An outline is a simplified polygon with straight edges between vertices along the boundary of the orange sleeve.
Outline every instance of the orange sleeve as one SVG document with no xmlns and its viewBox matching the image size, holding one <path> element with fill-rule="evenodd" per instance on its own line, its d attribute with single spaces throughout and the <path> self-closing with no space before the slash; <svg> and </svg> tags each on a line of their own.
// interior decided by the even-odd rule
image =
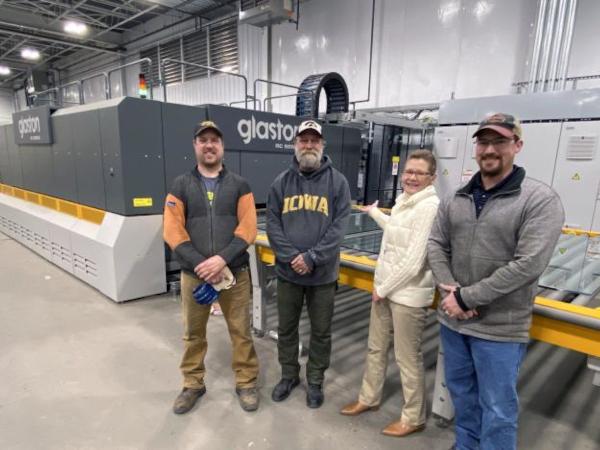
<svg viewBox="0 0 600 450">
<path fill-rule="evenodd" d="M 182 243 L 191 240 L 189 235 L 185 227 L 185 206 L 181 200 L 169 193 L 166 198 L 164 210 L 164 223 L 163 237 L 168 246 L 173 250 Z"/>
<path fill-rule="evenodd" d="M 249 245 L 254 243 L 257 233 L 257 218 L 253 194 L 250 192 L 239 198 L 237 210 L 238 225 L 234 231 L 235 236 L 245 241 Z"/>
</svg>

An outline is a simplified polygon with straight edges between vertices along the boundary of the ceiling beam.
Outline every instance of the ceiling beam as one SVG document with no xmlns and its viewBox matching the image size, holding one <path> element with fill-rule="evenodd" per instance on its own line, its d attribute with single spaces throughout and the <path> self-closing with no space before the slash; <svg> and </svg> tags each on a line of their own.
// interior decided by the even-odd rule
<svg viewBox="0 0 600 450">
<path fill-rule="evenodd" d="M 93 36 L 93 38 L 96 38 L 112 30 L 120 27 L 126 23 L 136 19 L 137 18 L 143 15 L 148 13 L 157 8 L 158 8 L 159 5 L 154 5 L 122 21 L 105 30 L 101 31 Z"/>
<path fill-rule="evenodd" d="M 50 30 L 54 32 L 59 33 L 65 37 L 70 35 L 65 35 L 61 24 L 58 19 L 51 19 L 50 21 L 38 14 L 33 14 L 24 12 L 5 6 L 0 8 L 0 21 L 8 22 L 20 26 L 28 27 L 38 30 Z M 119 45 L 122 41 L 121 33 L 112 32 L 104 35 L 101 41 L 107 44 L 115 45 Z M 100 22 L 101 26 L 100 29 L 108 27 L 108 25 Z M 86 0 L 82 0 L 75 5 L 84 4 Z M 70 14 L 75 11 L 66 11 L 65 14 Z"/>
<path fill-rule="evenodd" d="M 37 39 L 74 47 L 97 51 L 99 52 L 115 54 L 119 53 L 122 50 L 116 47 L 106 48 L 75 42 L 48 36 L 21 31 L 7 30 L 0 29 L 0 34 L 10 34 L 33 39 Z M 10 50 L 1 55 L 0 58 L 6 57 L 9 53 L 25 43 L 26 40 L 18 43 Z M 1 21 L 0 25 L 2 25 Z"/>
<path fill-rule="evenodd" d="M 22 70 L 28 70 L 32 65 L 33 64 L 28 64 L 24 62 L 21 60 L 16 60 L 12 58 L 3 58 L 1 63 L 0 64 L 3 65 L 10 67 L 11 69 Z"/>
<path fill-rule="evenodd" d="M 158 8 L 158 5 L 154 5 L 116 24 L 112 27 L 102 31 L 91 37 L 94 39 L 101 35 L 110 31 L 115 28 L 119 27 L 128 22 L 132 20 L 157 8 Z M 33 67 L 33 69 L 41 66 L 58 57 L 70 49 L 64 49 L 56 54 L 48 57 L 43 60 Z M 94 48 L 88 48 L 91 50 L 101 51 L 107 53 L 119 54 L 120 52 L 115 51 L 111 51 Z M 0 83 L 0 87 L 1 87 L 17 78 L 19 76 L 14 76 Z M 85 48 L 89 46 L 85 46 L 81 48 Z"/>
</svg>

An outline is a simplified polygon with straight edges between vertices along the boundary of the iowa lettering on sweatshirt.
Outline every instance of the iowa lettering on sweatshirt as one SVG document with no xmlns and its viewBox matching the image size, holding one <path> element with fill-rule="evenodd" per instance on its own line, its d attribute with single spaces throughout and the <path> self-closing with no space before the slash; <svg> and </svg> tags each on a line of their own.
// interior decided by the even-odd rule
<svg viewBox="0 0 600 450">
<path fill-rule="evenodd" d="M 327 216 L 329 215 L 328 198 L 322 196 L 306 194 L 295 195 L 284 197 L 282 214 L 284 214 L 301 210 L 314 211 L 321 213 Z"/>
<path fill-rule="evenodd" d="M 310 173 L 300 172 L 297 160 L 293 158 L 291 167 L 276 178 L 271 186 L 267 200 L 266 223 L 269 242 L 276 256 L 275 269 L 277 275 L 285 280 L 302 285 L 313 286 L 334 282 L 338 276 L 340 244 L 344 237 L 351 209 L 351 198 L 348 183 L 345 177 L 333 167 L 329 158 L 324 155 L 320 168 Z M 300 254 L 312 270 L 307 274 L 299 275 L 292 268 L 290 262 Z"/>
</svg>

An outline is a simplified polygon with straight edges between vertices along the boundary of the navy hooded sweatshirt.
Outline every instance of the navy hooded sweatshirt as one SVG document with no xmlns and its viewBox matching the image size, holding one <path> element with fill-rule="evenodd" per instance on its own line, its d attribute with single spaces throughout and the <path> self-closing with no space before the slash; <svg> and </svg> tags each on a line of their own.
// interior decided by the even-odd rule
<svg viewBox="0 0 600 450">
<path fill-rule="evenodd" d="M 276 274 L 287 281 L 306 286 L 314 286 L 333 282 L 338 279 L 339 261 L 339 248 L 346 231 L 351 209 L 349 187 L 346 178 L 332 166 L 330 158 L 324 155 L 320 168 L 312 172 L 301 172 L 295 156 L 291 167 L 279 175 L 271 186 L 267 202 L 267 233 L 270 244 L 276 256 Z M 311 272 L 304 275 L 297 274 L 291 267 L 291 261 L 301 253 Z"/>
</svg>

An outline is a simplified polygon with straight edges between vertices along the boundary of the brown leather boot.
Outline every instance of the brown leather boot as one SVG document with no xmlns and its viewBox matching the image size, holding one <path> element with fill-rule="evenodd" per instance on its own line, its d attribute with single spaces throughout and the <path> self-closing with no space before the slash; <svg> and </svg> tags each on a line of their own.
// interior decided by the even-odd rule
<svg viewBox="0 0 600 450">
<path fill-rule="evenodd" d="M 183 389 L 176 399 L 173 406 L 173 412 L 176 414 L 182 414 L 186 413 L 192 409 L 200 397 L 205 394 L 207 388 L 203 387 L 199 389 L 183 388 Z"/>
<path fill-rule="evenodd" d="M 379 409 L 379 405 L 371 406 L 365 405 L 357 401 L 344 406 L 340 412 L 340 414 L 348 416 L 356 416 L 361 414 L 367 411 L 376 411 Z"/>
<path fill-rule="evenodd" d="M 236 386 L 236 391 L 240 405 L 244 411 L 257 411 L 259 404 L 259 399 L 258 392 L 256 387 L 242 388 L 237 388 Z"/>
<path fill-rule="evenodd" d="M 399 437 L 403 437 L 413 433 L 419 432 L 425 430 L 425 424 L 414 426 L 405 423 L 400 420 L 391 423 L 382 430 L 382 434 L 388 436 Z"/>
</svg>

